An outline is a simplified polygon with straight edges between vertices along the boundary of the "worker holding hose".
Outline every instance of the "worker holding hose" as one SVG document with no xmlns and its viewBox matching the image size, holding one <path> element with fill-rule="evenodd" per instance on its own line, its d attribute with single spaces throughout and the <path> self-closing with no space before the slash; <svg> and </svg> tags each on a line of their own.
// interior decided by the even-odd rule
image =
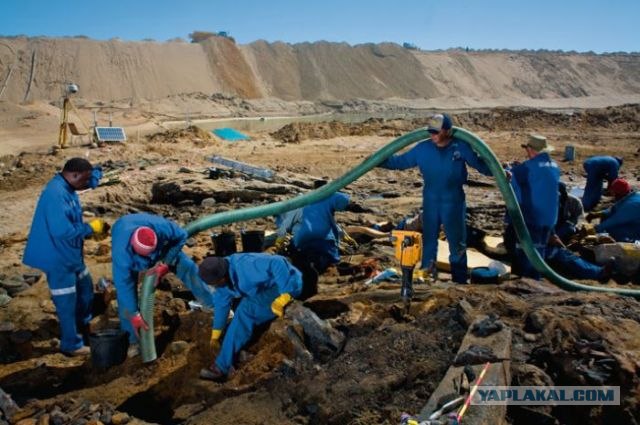
<svg viewBox="0 0 640 425">
<path fill-rule="evenodd" d="M 187 239 L 187 233 L 177 223 L 160 216 L 144 213 L 124 215 L 114 223 L 112 231 L 112 263 L 113 279 L 117 297 L 121 328 L 129 333 L 130 347 L 129 356 L 135 355 L 139 352 L 138 341 L 140 329 L 148 330 L 148 325 L 143 319 L 138 307 L 137 292 L 138 274 L 158 263 L 153 270 L 158 276 L 158 282 L 172 268 L 176 274 L 200 302 L 209 307 L 213 306 L 213 290 L 201 281 L 197 273 L 197 265 L 181 250 Z"/>
<path fill-rule="evenodd" d="M 256 253 L 245 253 L 222 257 L 208 257 L 200 264 L 199 273 L 203 281 L 216 288 L 214 296 L 214 321 L 211 336 L 211 344 L 214 349 L 220 348 L 214 364 L 200 371 L 200 378 L 220 382 L 225 381 L 232 367 L 235 355 L 241 350 L 251 337 L 255 327 L 284 315 L 285 308 L 294 299 L 300 296 L 303 285 L 301 273 L 282 256 Z M 233 318 L 227 328 L 228 315 L 233 305 L 236 305 Z M 226 327 L 226 331 L 220 347 L 220 341 Z"/>
<path fill-rule="evenodd" d="M 553 233 L 557 221 L 559 205 L 559 194 L 560 170 L 556 162 L 552 160 L 549 154 L 553 149 L 547 142 L 546 137 L 533 134 L 528 136 L 528 141 L 520 146 L 525 150 L 528 159 L 522 163 L 515 166 L 508 171 L 513 189 L 523 214 L 524 220 L 534 245 L 542 258 L 546 258 L 546 253 L 549 240 Z M 515 243 L 514 269 L 517 274 L 535 279 L 540 279 L 540 275 L 528 259 L 519 243 Z M 511 224 L 507 229 L 505 236 L 505 242 L 509 239 L 509 234 L 515 235 Z"/>
<path fill-rule="evenodd" d="M 462 140 L 453 137 L 451 118 L 445 114 L 436 114 L 431 119 L 426 131 L 431 134 L 431 138 L 421 142 L 404 154 L 391 156 L 379 166 L 383 168 L 401 170 L 418 167 L 424 180 L 423 191 L 423 252 L 421 269 L 416 274 L 422 278 L 435 272 L 435 262 L 437 254 L 437 238 L 442 224 L 449 244 L 451 270 L 453 282 L 467 283 L 466 224 L 466 206 L 463 186 L 467 180 L 467 164 L 485 175 L 491 175 L 491 171 L 480 157 Z"/>
</svg>

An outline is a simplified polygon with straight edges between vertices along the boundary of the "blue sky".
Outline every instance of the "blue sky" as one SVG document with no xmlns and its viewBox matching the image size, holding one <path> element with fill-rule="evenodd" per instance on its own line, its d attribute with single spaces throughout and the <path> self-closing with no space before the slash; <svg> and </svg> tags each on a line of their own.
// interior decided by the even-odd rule
<svg viewBox="0 0 640 425">
<path fill-rule="evenodd" d="M 323 40 L 353 44 L 390 41 L 398 43 L 410 42 L 425 50 L 445 49 L 450 47 L 569 50 L 602 52 L 625 51 L 640 51 L 640 0 L 462 0 L 458 1 L 406 0 L 270 0 L 263 1 L 243 0 L 76 0 L 66 1 L 44 0 L 0 0 L 0 35 L 7 36 L 22 34 L 30 36 L 44 35 L 53 37 L 82 35 L 101 40 L 117 37 L 126 40 L 152 39 L 162 41 L 177 37 L 188 39 L 188 34 L 195 30 L 212 31 L 227 30 L 241 45 L 260 39 L 293 43 Z"/>
</svg>

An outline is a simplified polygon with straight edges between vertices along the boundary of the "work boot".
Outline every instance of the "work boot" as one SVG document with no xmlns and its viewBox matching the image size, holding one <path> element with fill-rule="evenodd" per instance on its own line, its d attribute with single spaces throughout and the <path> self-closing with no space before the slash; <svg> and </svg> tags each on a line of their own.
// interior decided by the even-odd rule
<svg viewBox="0 0 640 425">
<path fill-rule="evenodd" d="M 199 378 L 204 380 L 208 380 L 221 383 L 227 380 L 227 375 L 223 372 L 214 364 L 213 364 L 207 368 L 204 368 L 200 370 Z"/>
<path fill-rule="evenodd" d="M 615 257 L 611 257 L 603 266 L 602 268 L 601 275 L 598 280 L 600 283 L 604 284 L 608 283 L 613 274 L 616 263 L 616 261 Z"/>
<path fill-rule="evenodd" d="M 74 357 L 85 356 L 90 354 L 90 347 L 87 346 L 83 346 L 78 349 L 70 352 L 64 351 L 61 352 L 66 356 L 70 357 Z"/>
<path fill-rule="evenodd" d="M 140 355 L 140 351 L 139 344 L 130 344 L 130 345 L 127 350 L 127 356 L 128 358 L 132 358 L 137 356 Z"/>
</svg>

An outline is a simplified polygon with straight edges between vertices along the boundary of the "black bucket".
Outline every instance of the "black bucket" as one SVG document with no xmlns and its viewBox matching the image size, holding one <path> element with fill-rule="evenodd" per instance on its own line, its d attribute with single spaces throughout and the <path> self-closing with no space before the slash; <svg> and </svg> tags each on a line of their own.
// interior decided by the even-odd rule
<svg viewBox="0 0 640 425">
<path fill-rule="evenodd" d="M 97 368 L 108 368 L 123 363 L 127 357 L 127 352 L 129 345 L 128 333 L 118 329 L 105 329 L 90 334 L 89 338 L 91 353 L 91 358 L 93 366 Z"/>
<path fill-rule="evenodd" d="M 241 234 L 241 238 L 242 242 L 243 252 L 262 252 L 264 244 L 265 234 L 264 230 L 252 230 L 248 231 L 243 231 Z"/>
<path fill-rule="evenodd" d="M 227 256 L 233 254 L 237 252 L 236 245 L 236 238 L 235 233 L 231 232 L 221 232 L 223 233 L 212 234 L 212 241 L 214 246 L 214 250 L 215 256 L 222 257 Z"/>
</svg>

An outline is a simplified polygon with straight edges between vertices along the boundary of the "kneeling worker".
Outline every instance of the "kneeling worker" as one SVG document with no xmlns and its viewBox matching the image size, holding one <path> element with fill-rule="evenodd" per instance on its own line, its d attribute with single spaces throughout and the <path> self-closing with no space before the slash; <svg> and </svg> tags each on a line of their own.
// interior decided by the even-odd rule
<svg viewBox="0 0 640 425">
<path fill-rule="evenodd" d="M 252 253 L 236 254 L 226 257 L 208 257 L 201 264 L 199 270 L 200 277 L 208 284 L 216 287 L 214 295 L 214 323 L 211 335 L 211 344 L 214 349 L 218 348 L 222 333 L 227 323 L 227 319 L 233 303 L 237 303 L 232 320 L 227 329 L 215 362 L 209 368 L 200 370 L 200 378 L 220 382 L 225 381 L 232 367 L 235 355 L 241 350 L 251 337 L 255 326 L 262 324 L 283 316 L 285 307 L 295 298 L 299 297 L 303 286 L 301 273 L 282 256 Z"/>
</svg>

